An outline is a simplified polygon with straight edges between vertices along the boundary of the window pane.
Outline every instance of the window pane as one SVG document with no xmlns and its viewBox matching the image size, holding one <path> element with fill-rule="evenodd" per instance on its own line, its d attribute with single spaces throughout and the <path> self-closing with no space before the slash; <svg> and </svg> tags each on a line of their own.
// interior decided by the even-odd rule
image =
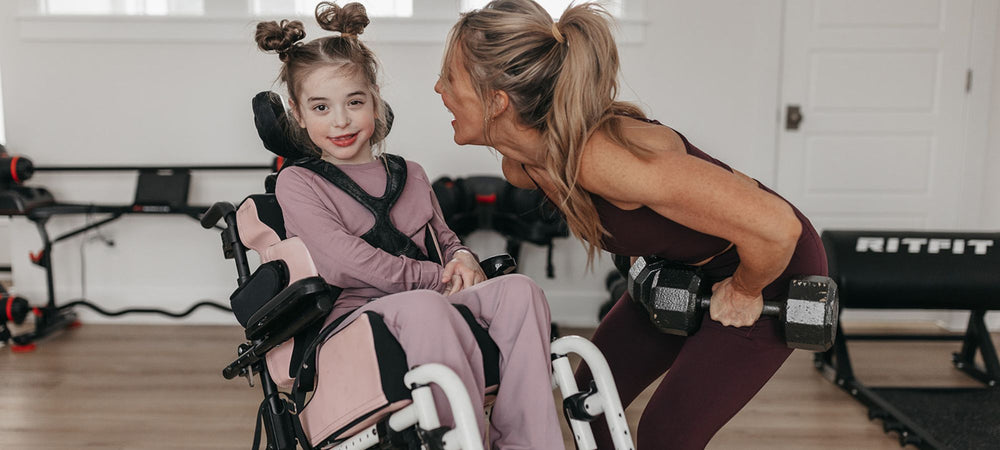
<svg viewBox="0 0 1000 450">
<path fill-rule="evenodd" d="M 78 15 L 83 14 L 94 15 L 204 15 L 204 0 L 43 0 L 39 3 L 43 14 L 59 15 Z"/>
<path fill-rule="evenodd" d="M 318 0 L 253 0 L 252 8 L 255 15 L 290 15 L 313 16 Z M 413 17 L 413 0 L 365 0 L 361 2 L 365 5 L 369 17 Z M 341 5 L 345 2 L 336 2 Z"/>
<path fill-rule="evenodd" d="M 580 3 L 580 1 L 568 0 L 534 0 L 549 12 L 554 18 L 558 18 L 567 7 L 572 3 Z M 613 16 L 618 17 L 622 16 L 624 0 L 599 0 L 598 2 L 608 10 Z M 462 11 L 464 12 L 473 9 L 483 8 L 491 0 L 462 0 Z"/>
</svg>

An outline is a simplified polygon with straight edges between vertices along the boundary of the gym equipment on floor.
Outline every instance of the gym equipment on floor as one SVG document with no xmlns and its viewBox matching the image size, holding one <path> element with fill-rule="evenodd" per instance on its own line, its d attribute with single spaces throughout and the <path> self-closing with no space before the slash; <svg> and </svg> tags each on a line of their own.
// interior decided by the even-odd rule
<svg viewBox="0 0 1000 450">
<path fill-rule="evenodd" d="M 554 278 L 554 266 L 552 262 L 554 238 L 569 237 L 568 226 L 562 216 L 540 191 L 516 188 L 500 176 L 471 176 L 462 178 L 441 177 L 433 182 L 432 186 L 447 224 L 457 235 L 463 238 L 475 230 L 493 230 L 506 238 L 506 250 L 515 260 L 519 259 L 521 248 L 524 242 L 547 247 L 547 258 L 546 273 L 548 278 Z"/>
<path fill-rule="evenodd" d="M 817 368 L 823 375 L 867 407 L 870 419 L 881 419 L 886 432 L 896 432 L 901 445 L 909 444 L 928 449 L 996 448 L 1000 437 L 1000 363 L 985 322 L 986 312 L 1000 309 L 1000 233 L 964 232 L 828 230 L 821 234 L 828 258 L 830 275 L 840 287 L 841 308 L 968 310 L 971 316 L 964 334 L 845 334 L 839 329 L 840 337 L 829 351 L 815 354 L 814 360 Z M 954 367 L 984 385 L 980 388 L 936 388 L 868 386 L 855 377 L 846 342 L 853 341 L 961 341 L 961 348 L 951 356 Z"/>
<path fill-rule="evenodd" d="M 33 342 L 59 331 L 78 324 L 73 307 L 85 306 L 103 315 L 114 316 L 130 313 L 155 313 L 173 317 L 184 317 L 203 305 L 229 311 L 225 306 L 205 301 L 197 303 L 184 312 L 175 313 L 152 308 L 135 308 L 109 312 L 85 300 L 78 300 L 57 306 L 55 295 L 52 252 L 55 244 L 108 224 L 126 215 L 135 214 L 180 214 L 199 220 L 207 207 L 200 205 L 189 205 L 187 197 L 192 171 L 272 170 L 273 165 L 117 166 L 35 166 L 29 158 L 9 154 L 5 148 L 0 147 L 0 215 L 23 216 L 35 224 L 42 240 L 42 249 L 29 255 L 32 262 L 46 271 L 47 302 L 43 305 L 34 308 L 34 330 L 11 337 L 9 330 L 0 334 L 13 342 L 15 349 L 31 350 Z M 49 191 L 42 187 L 24 185 L 36 172 L 138 172 L 134 201 L 127 205 L 66 203 L 57 201 Z M 67 231 L 55 237 L 51 237 L 46 227 L 48 222 L 54 215 L 82 215 L 101 214 L 106 216 L 94 222 Z"/>
</svg>

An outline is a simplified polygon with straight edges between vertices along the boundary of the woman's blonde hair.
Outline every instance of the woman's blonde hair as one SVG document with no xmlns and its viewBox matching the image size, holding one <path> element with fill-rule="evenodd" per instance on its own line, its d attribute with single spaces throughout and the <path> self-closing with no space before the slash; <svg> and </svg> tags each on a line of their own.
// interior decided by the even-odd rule
<svg viewBox="0 0 1000 450">
<path fill-rule="evenodd" d="M 315 17 L 321 29 L 339 33 L 339 35 L 318 38 L 303 44 L 306 33 L 302 21 L 290 20 L 258 22 L 255 38 L 259 48 L 264 51 L 277 53 L 283 63 L 278 79 L 286 85 L 289 96 L 299 105 L 298 93 L 304 80 L 314 71 L 322 67 L 334 67 L 360 74 L 367 83 L 374 105 L 375 119 L 375 130 L 369 142 L 375 154 L 380 153 L 383 140 L 388 132 L 386 113 L 387 109 L 379 92 L 378 83 L 379 64 L 374 54 L 358 37 L 370 22 L 364 6 L 354 1 L 341 7 L 333 2 L 320 2 L 315 8 Z M 289 133 L 295 141 L 318 156 L 321 151 L 310 140 L 304 131 L 290 125 Z M 295 123 L 293 118 L 289 117 L 289 124 Z"/>
<path fill-rule="evenodd" d="M 559 195 L 555 202 L 565 217 L 570 229 L 586 244 L 589 266 L 607 232 L 602 225 L 590 195 L 577 185 L 582 149 L 593 133 L 602 132 L 613 142 L 626 148 L 638 156 L 647 156 L 651 150 L 628 139 L 623 132 L 623 117 L 646 117 L 637 106 L 617 100 L 619 59 L 611 25 L 613 18 L 597 3 L 584 3 L 567 8 L 556 23 L 541 5 L 529 0 L 494 0 L 481 9 L 464 13 L 450 32 L 442 70 L 444 81 L 458 51 L 488 118 L 490 92 L 506 91 L 512 107 L 522 123 L 539 131 L 547 147 L 544 165 Z M 492 140 L 489 120 L 486 125 L 487 143 Z"/>
</svg>

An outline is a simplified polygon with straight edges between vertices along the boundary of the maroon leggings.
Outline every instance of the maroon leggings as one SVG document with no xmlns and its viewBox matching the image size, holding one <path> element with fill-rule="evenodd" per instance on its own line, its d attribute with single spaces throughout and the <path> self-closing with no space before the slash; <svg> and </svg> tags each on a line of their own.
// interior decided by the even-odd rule
<svg viewBox="0 0 1000 450">
<path fill-rule="evenodd" d="M 777 320 L 764 316 L 752 326 L 743 328 L 725 327 L 705 316 L 700 329 L 692 336 L 684 337 L 660 333 L 651 323 L 646 312 L 626 293 L 609 312 L 595 332 L 592 340 L 608 360 L 624 407 L 632 403 L 640 393 L 666 371 L 665 377 L 650 398 L 641 416 L 637 432 L 638 450 L 668 449 L 703 449 L 717 431 L 747 403 L 773 375 L 791 353 L 780 335 Z M 599 420 L 593 427 L 599 450 L 614 449 L 613 444 L 603 420 Z M 581 386 L 589 385 L 592 376 L 589 369 L 581 366 L 576 375 L 577 381 Z"/>
</svg>

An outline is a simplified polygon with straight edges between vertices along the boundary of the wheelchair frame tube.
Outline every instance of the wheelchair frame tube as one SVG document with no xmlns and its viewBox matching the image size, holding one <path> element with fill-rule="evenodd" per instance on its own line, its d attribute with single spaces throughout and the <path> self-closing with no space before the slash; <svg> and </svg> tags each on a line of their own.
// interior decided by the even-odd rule
<svg viewBox="0 0 1000 450">
<path fill-rule="evenodd" d="M 232 247 L 233 257 L 237 266 L 238 278 L 238 285 L 241 286 L 246 283 L 250 276 L 249 264 L 246 253 L 246 248 L 239 238 L 236 214 L 234 211 L 227 214 L 224 219 L 227 224 L 227 228 L 222 232 L 230 242 Z"/>
<path fill-rule="evenodd" d="M 593 375 L 597 390 L 597 395 L 600 399 L 601 408 L 607 421 L 614 445 L 617 450 L 632 450 L 634 446 L 624 412 L 611 371 L 603 355 L 597 347 L 590 341 L 578 336 L 567 336 L 553 341 L 550 347 L 553 354 L 561 356 L 571 353 L 575 353 L 580 356 Z M 588 398 L 587 405 L 591 404 Z M 555 360 L 552 364 L 555 368 Z"/>
<path fill-rule="evenodd" d="M 565 354 L 558 354 L 552 361 L 553 375 L 554 383 L 560 390 L 561 395 L 564 400 L 569 397 L 579 392 L 568 358 Z M 571 418 L 567 415 L 566 417 L 574 436 L 578 450 L 594 450 L 597 448 L 593 433 L 588 422 Z"/>
<path fill-rule="evenodd" d="M 267 403 L 267 415 L 264 419 L 265 436 L 268 448 L 279 450 L 294 450 L 296 446 L 295 432 L 292 426 L 290 413 L 278 395 L 277 387 L 270 377 L 265 363 L 261 362 L 258 365 L 260 380 Z"/>
<path fill-rule="evenodd" d="M 377 429 L 377 426 L 374 425 L 355 435 L 351 438 L 342 442 L 333 448 L 332 450 L 347 450 L 368 449 L 374 447 L 379 444 L 379 437 Z"/>
<path fill-rule="evenodd" d="M 443 440 L 446 449 L 483 450 L 482 436 L 479 431 L 471 400 L 460 379 L 452 370 L 441 364 L 431 363 L 421 365 L 411 370 L 404 375 L 404 383 L 408 386 L 422 386 L 414 390 L 414 403 L 417 403 L 418 395 L 424 396 L 416 393 L 430 383 L 435 383 L 443 390 L 448 400 L 455 423 L 455 428 L 445 433 Z M 432 400 L 430 404 L 432 409 L 428 412 L 424 406 L 418 410 L 421 428 L 429 430 L 440 426 Z M 426 427 L 424 423 L 436 425 L 432 428 Z M 430 391 L 427 387 L 425 395 L 430 396 Z M 427 401 L 421 401 L 425 406 Z"/>
</svg>

